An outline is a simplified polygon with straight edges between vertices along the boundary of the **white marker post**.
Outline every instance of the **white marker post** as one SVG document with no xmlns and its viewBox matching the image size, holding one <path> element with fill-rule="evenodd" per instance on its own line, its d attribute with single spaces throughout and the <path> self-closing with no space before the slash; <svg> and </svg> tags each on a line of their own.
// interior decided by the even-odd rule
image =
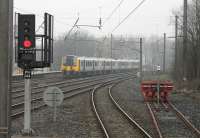
<svg viewBox="0 0 200 138">
<path fill-rule="evenodd" d="M 26 135 L 30 135 L 32 134 L 31 123 L 31 71 L 24 71 L 24 75 L 25 79 L 24 81 L 25 85 L 24 103 L 24 129 L 22 130 L 22 134 Z"/>
<path fill-rule="evenodd" d="M 157 99 L 157 103 L 159 107 L 160 94 L 160 83 L 159 78 L 160 66 L 157 66 L 157 76 L 158 74 L 157 83 L 157 96 L 158 94 Z"/>
<path fill-rule="evenodd" d="M 29 132 L 30 128 L 31 116 L 31 109 L 30 111 L 31 107 L 31 89 L 30 84 L 31 86 L 31 80 L 29 79 L 25 79 L 25 94 L 24 111 L 25 111 L 24 116 L 24 131 Z"/>
</svg>

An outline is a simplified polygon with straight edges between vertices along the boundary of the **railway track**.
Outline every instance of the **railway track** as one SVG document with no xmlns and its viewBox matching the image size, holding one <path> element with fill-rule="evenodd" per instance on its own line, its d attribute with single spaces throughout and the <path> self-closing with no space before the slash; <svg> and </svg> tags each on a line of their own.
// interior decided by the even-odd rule
<svg viewBox="0 0 200 138">
<path fill-rule="evenodd" d="M 144 137 L 151 138 L 151 137 L 138 123 L 125 112 L 115 100 L 112 95 L 111 92 L 112 88 L 116 85 L 122 80 L 117 81 L 114 85 L 110 85 L 110 86 L 105 93 L 105 88 L 103 89 L 104 91 L 102 91 L 102 88 L 106 85 L 100 86 L 97 88 L 93 89 L 91 102 L 92 101 L 93 110 L 99 122 L 104 133 L 105 137 L 109 138 L 110 137 Z M 100 100 L 102 99 L 103 97 L 103 100 Z"/>
<path fill-rule="evenodd" d="M 32 90 L 32 96 L 34 97 L 38 97 L 38 94 L 42 94 L 44 90 L 48 87 L 53 86 L 57 86 L 57 87 L 65 89 L 66 88 L 73 89 L 77 87 L 77 85 L 81 86 L 86 84 L 88 83 L 92 84 L 98 81 L 105 80 L 106 76 L 100 76 L 98 77 L 84 78 L 71 80 L 67 80 L 59 82 L 47 84 L 39 86 L 33 87 Z M 22 88 L 20 89 L 19 89 L 12 91 L 12 103 L 15 104 L 21 101 L 23 101 L 24 93 L 24 89 Z M 117 74 L 120 75 L 124 75 L 122 74 Z M 113 77 L 115 77 L 114 75 Z"/>
<path fill-rule="evenodd" d="M 48 83 L 53 82 L 52 79 L 52 78 L 54 78 L 53 81 L 54 80 L 58 81 L 63 80 L 62 73 L 63 72 L 49 72 L 51 73 L 36 74 L 32 76 L 32 86 L 36 86 L 40 84 L 41 82 L 45 82 Z M 24 87 L 24 80 L 22 75 L 18 75 L 20 76 L 13 76 L 12 79 L 12 88 L 14 89 L 22 87 Z"/>
<path fill-rule="evenodd" d="M 194 126 L 187 118 L 187 117 L 182 114 L 171 102 L 163 103 L 158 104 L 147 102 L 146 103 L 147 106 L 154 123 L 156 129 L 159 136 L 159 138 L 175 137 L 188 138 L 196 138 L 200 137 L 200 131 L 196 128 Z"/>
<path fill-rule="evenodd" d="M 103 83 L 108 83 L 111 81 L 125 77 L 130 76 L 130 74 L 123 73 L 119 73 L 119 74 L 106 75 L 97 77 L 93 77 L 89 78 L 75 80 L 75 79 L 70 81 L 70 80 L 54 83 L 52 83 L 48 85 L 38 87 L 34 87 L 32 93 L 32 111 L 38 110 L 46 106 L 43 102 L 43 91 L 49 86 L 56 86 L 62 89 L 65 97 L 63 98 L 65 99 L 70 98 L 74 96 L 82 93 L 87 92 L 93 89 L 94 87 Z M 13 91 L 12 102 L 12 117 L 13 119 L 22 115 L 23 115 L 24 111 L 23 112 L 24 103 L 23 99 L 24 95 L 22 92 L 23 92 L 23 89 L 19 90 Z"/>
<path fill-rule="evenodd" d="M 72 79 L 69 80 L 65 79 L 64 80 L 61 78 L 58 80 L 54 78 L 46 78 L 41 81 L 41 79 L 37 79 L 35 82 L 33 81 L 32 83 L 36 83 L 39 85 L 37 86 L 33 86 L 32 89 L 40 89 L 45 87 L 57 85 L 62 84 L 60 85 L 65 84 L 70 84 L 76 82 L 80 82 L 80 81 L 82 82 L 84 80 L 89 80 L 97 78 L 97 79 L 103 77 L 108 76 L 106 75 L 103 75 L 99 76 L 95 76 L 82 78 Z M 21 88 L 13 88 L 16 89 L 11 92 L 14 93 L 24 92 L 24 85 L 21 85 Z M 115 74 L 111 74 L 109 75 L 113 75 Z"/>
<path fill-rule="evenodd" d="M 177 108 L 186 116 L 188 116 L 188 118 L 193 125 L 198 129 L 200 130 L 200 118 L 199 113 L 200 109 L 199 107 L 200 103 L 199 100 L 200 102 L 199 94 L 196 92 L 192 93 L 188 92 L 181 93 L 180 91 L 180 93 L 176 93 L 171 96 L 171 100 L 176 107 Z"/>
</svg>

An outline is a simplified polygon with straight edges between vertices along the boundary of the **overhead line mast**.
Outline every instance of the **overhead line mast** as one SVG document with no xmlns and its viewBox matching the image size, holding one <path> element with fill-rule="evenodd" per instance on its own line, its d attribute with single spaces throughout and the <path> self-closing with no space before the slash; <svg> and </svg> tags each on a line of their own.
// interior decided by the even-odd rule
<svg viewBox="0 0 200 138">
<path fill-rule="evenodd" d="M 188 42 L 187 37 L 187 30 L 188 32 L 187 25 L 187 0 L 184 0 L 184 10 L 183 25 L 183 74 L 184 80 L 187 75 L 186 71 L 187 73 L 186 65 L 187 67 L 186 63 L 187 57 L 186 53 L 187 49 L 187 40 Z"/>
</svg>

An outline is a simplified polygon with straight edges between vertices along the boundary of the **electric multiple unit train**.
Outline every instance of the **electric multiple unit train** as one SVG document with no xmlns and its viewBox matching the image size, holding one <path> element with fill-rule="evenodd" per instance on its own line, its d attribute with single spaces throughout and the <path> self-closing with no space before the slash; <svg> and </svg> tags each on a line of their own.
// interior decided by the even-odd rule
<svg viewBox="0 0 200 138">
<path fill-rule="evenodd" d="M 68 55 L 63 57 L 62 56 L 61 71 L 65 74 L 102 74 L 112 72 L 116 72 L 132 70 L 137 70 L 139 67 L 139 60 L 134 60 L 116 59 L 99 58 L 91 57 L 81 57 L 72 55 Z"/>
</svg>

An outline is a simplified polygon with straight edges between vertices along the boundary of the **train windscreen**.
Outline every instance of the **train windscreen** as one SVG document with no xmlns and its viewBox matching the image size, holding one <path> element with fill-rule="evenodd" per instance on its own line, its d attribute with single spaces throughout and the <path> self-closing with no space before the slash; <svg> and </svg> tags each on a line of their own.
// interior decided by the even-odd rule
<svg viewBox="0 0 200 138">
<path fill-rule="evenodd" d="M 73 56 L 67 56 L 65 61 L 65 65 L 68 66 L 74 66 L 75 64 L 75 57 Z"/>
</svg>

